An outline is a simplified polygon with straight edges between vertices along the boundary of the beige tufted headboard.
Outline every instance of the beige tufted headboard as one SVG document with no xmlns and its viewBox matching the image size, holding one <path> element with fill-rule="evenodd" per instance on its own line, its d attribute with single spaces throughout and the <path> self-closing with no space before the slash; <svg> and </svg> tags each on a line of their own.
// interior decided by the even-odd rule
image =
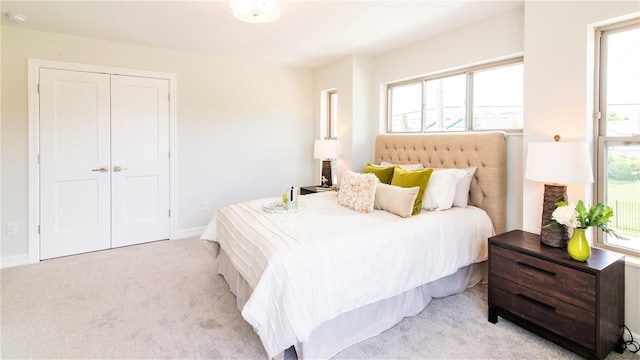
<svg viewBox="0 0 640 360">
<path fill-rule="evenodd" d="M 425 167 L 440 168 L 460 168 L 477 167 L 470 191 L 470 200 L 471 204 L 485 210 L 493 222 L 497 235 L 506 231 L 506 138 L 504 132 L 465 132 L 463 133 L 412 134 L 385 134 L 377 136 L 375 148 L 375 164 L 385 161 L 397 164 L 405 164 L 422 163 Z"/>
</svg>

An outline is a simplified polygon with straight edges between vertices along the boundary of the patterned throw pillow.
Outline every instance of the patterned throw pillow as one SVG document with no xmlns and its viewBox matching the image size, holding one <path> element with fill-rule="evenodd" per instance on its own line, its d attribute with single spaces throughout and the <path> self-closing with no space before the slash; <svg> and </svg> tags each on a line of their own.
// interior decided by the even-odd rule
<svg viewBox="0 0 640 360">
<path fill-rule="evenodd" d="M 386 167 L 393 166 L 393 167 L 397 166 L 402 168 L 406 170 L 417 170 L 424 169 L 424 167 L 421 163 L 409 164 L 396 164 L 384 161 L 382 161 L 380 165 L 381 166 Z"/>
<path fill-rule="evenodd" d="M 346 171 L 342 176 L 338 193 L 338 203 L 343 206 L 347 207 L 360 212 L 369 213 L 373 212 L 374 206 L 376 186 L 379 182 L 378 177 L 374 174 L 370 173 L 366 174 L 361 174 L 350 171 Z"/>
</svg>

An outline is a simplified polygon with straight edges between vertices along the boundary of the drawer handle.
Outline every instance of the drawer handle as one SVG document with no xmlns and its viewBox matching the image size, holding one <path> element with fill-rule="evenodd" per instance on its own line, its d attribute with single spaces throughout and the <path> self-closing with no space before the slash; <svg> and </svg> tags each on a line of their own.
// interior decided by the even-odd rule
<svg viewBox="0 0 640 360">
<path fill-rule="evenodd" d="M 540 306 L 546 309 L 551 311 L 555 311 L 556 308 L 552 306 L 532 298 L 522 294 L 517 294 L 517 297 L 525 300 L 529 302 Z"/>
<path fill-rule="evenodd" d="M 519 266 L 534 270 L 545 274 L 551 276 L 556 276 L 556 273 L 530 265 L 530 264 L 520 262 L 516 262 Z"/>
</svg>

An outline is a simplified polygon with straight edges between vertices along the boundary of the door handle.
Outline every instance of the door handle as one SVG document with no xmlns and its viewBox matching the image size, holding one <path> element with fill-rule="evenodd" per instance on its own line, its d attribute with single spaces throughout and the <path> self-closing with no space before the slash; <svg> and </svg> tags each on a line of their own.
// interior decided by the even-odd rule
<svg viewBox="0 0 640 360">
<path fill-rule="evenodd" d="M 93 169 L 90 171 L 95 172 L 108 172 L 108 167 L 104 166 L 101 167 L 97 169 Z"/>
<path fill-rule="evenodd" d="M 124 168 L 120 166 L 117 165 L 113 167 L 113 171 L 116 172 L 125 171 L 123 170 L 128 170 L 128 168 Z"/>
</svg>

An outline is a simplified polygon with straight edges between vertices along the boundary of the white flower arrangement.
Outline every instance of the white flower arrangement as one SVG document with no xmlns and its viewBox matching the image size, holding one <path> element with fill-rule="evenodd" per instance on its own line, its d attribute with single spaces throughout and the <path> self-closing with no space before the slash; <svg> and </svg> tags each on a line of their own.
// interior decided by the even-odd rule
<svg viewBox="0 0 640 360">
<path fill-rule="evenodd" d="M 587 211 L 587 210 L 582 200 L 580 200 L 577 205 L 560 202 L 556 203 L 557 207 L 552 214 L 552 222 L 548 226 L 559 224 L 572 228 L 581 229 L 586 229 L 589 227 L 598 227 L 606 233 L 611 234 L 617 237 L 614 231 L 606 226 L 613 216 L 613 212 L 612 208 L 601 203 L 593 206 Z"/>
<path fill-rule="evenodd" d="M 578 228 L 577 212 L 575 209 L 575 204 L 570 203 L 566 206 L 559 206 L 553 211 L 552 215 L 552 219 L 556 221 L 559 224 L 569 227 L 574 228 Z"/>
</svg>

